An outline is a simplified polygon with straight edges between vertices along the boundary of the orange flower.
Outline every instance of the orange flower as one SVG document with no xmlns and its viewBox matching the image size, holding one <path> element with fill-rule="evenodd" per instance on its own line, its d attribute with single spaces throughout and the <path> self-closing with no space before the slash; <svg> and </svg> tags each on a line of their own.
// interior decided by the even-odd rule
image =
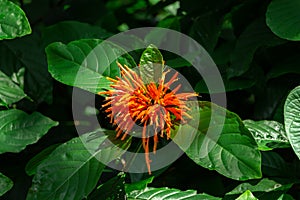
<svg viewBox="0 0 300 200">
<path fill-rule="evenodd" d="M 149 140 L 151 136 L 153 136 L 154 145 L 153 146 L 153 152 L 156 152 L 158 140 L 158 133 L 162 137 L 166 136 L 168 140 L 170 138 L 171 130 L 176 124 L 182 123 L 186 123 L 186 121 L 183 117 L 190 119 L 192 117 L 185 111 L 189 110 L 185 103 L 191 97 L 199 96 L 195 93 L 177 93 L 181 86 L 179 83 L 172 91 L 169 87 L 178 80 L 178 71 L 173 75 L 168 82 L 165 82 L 166 74 L 170 72 L 170 70 L 163 72 L 161 79 L 157 83 L 151 82 L 146 84 L 137 73 L 125 65 L 124 67 L 118 63 L 121 70 L 122 78 L 116 76 L 116 79 L 108 78 L 113 84 L 111 86 L 112 90 L 97 93 L 108 95 L 106 98 L 106 102 L 103 106 L 112 124 L 118 127 L 116 129 L 117 133 L 116 137 L 120 137 L 123 132 L 121 140 L 125 139 L 125 138 L 135 125 L 142 126 L 142 142 L 145 153 L 145 159 L 149 174 L 151 174 L 149 152 Z M 152 135 L 150 134 L 152 130 Z"/>
</svg>

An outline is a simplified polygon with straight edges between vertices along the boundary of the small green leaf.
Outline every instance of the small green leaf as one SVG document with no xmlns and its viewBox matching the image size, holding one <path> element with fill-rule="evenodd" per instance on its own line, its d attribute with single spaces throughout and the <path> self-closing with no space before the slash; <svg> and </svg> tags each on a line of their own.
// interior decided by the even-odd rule
<svg viewBox="0 0 300 200">
<path fill-rule="evenodd" d="M 287 138 L 286 133 L 282 124 L 278 122 L 274 121 L 265 120 L 259 121 L 247 120 L 243 121 L 245 125 L 252 134 L 258 145 L 259 150 L 266 151 L 271 150 L 277 148 L 289 148 L 290 146 L 289 142 Z"/>
<path fill-rule="evenodd" d="M 116 63 L 118 60 L 121 64 L 125 64 L 130 67 L 135 67 L 136 65 L 132 57 L 121 48 L 113 43 L 107 42 L 102 42 L 102 40 L 94 39 L 84 39 L 80 40 L 74 41 L 66 45 L 59 42 L 50 44 L 46 49 L 46 51 L 48 62 L 48 68 L 53 78 L 65 84 L 83 89 L 93 93 L 97 93 L 106 89 L 110 89 L 111 82 L 105 78 L 108 76 L 114 78 L 120 75 L 120 70 Z"/>
<path fill-rule="evenodd" d="M 21 88 L 16 84 L 5 74 L 1 71 L 0 72 L 0 106 L 2 105 L 7 106 L 11 104 L 19 101 L 25 97 L 26 97 L 26 95 L 23 90 L 22 88 Z"/>
<path fill-rule="evenodd" d="M 58 199 L 71 200 L 81 200 L 88 196 L 95 187 L 105 167 L 105 165 L 101 163 L 107 163 L 120 157 L 125 152 L 119 148 L 127 149 L 130 145 L 131 139 L 130 137 L 123 141 L 117 140 L 119 141 L 115 145 L 108 141 L 107 136 L 103 135 L 100 130 L 84 134 L 65 143 L 56 148 L 38 167 L 35 175 L 33 179 L 33 183 L 27 196 L 27 200 L 36 199 L 41 199 L 54 200 Z"/>
<path fill-rule="evenodd" d="M 164 67 L 164 63 L 162 54 L 160 52 L 157 48 L 157 47 L 151 44 L 146 49 L 142 54 L 141 58 L 140 59 L 140 69 L 140 73 L 142 80 L 146 83 L 154 82 L 158 82 L 158 81 L 162 76 L 163 71 Z"/>
<path fill-rule="evenodd" d="M 196 129 L 188 124 L 181 126 L 182 131 L 187 132 L 192 132 L 196 131 L 196 135 L 192 143 L 185 153 L 196 163 L 211 170 L 215 170 L 227 177 L 238 180 L 247 180 L 261 177 L 261 155 L 251 134 L 245 127 L 240 118 L 236 114 L 209 102 L 199 102 L 200 123 L 198 128 Z M 185 149 L 184 145 L 189 143 L 190 138 L 183 136 L 178 139 L 179 143 L 175 141 L 182 149 Z M 216 134 L 220 132 L 220 135 L 207 134 L 208 127 L 212 133 Z M 215 113 L 215 117 L 211 119 L 212 113 L 213 111 Z M 221 123 L 225 116 L 225 123 Z"/>
<path fill-rule="evenodd" d="M 42 136 L 46 134 L 51 127 L 58 125 L 58 123 L 48 118 L 37 112 L 35 112 L 30 115 L 20 110 L 12 109 L 10 110 L 6 110 L 0 111 L 0 154 L 7 152 L 13 152 L 17 153 L 24 149 L 27 145 L 32 144 L 38 141 Z"/>
<path fill-rule="evenodd" d="M 14 38 L 23 36 L 31 33 L 31 30 L 30 25 L 23 10 L 18 6 L 12 2 L 7 0 L 0 0 L 1 13 L 0 14 L 0 40 L 7 39 L 12 39 Z"/>
<path fill-rule="evenodd" d="M 243 183 L 239 185 L 231 191 L 226 194 L 226 195 L 239 194 L 243 193 L 248 190 L 249 190 L 254 193 L 257 192 L 264 192 L 281 191 L 285 191 L 292 187 L 293 184 L 292 183 L 286 184 L 282 184 L 273 180 L 267 179 L 269 178 L 265 178 L 261 180 L 256 184 L 244 183 Z"/>
<path fill-rule="evenodd" d="M 286 100 L 284 107 L 284 120 L 285 128 L 287 135 L 289 141 L 294 151 L 300 160 L 300 109 L 300 86 L 298 86 L 290 92 Z"/>
<path fill-rule="evenodd" d="M 36 174 L 37 167 L 55 150 L 60 144 L 55 144 L 46 148 L 39 153 L 31 159 L 30 159 L 25 168 L 26 173 L 30 176 Z"/>
<path fill-rule="evenodd" d="M 295 41 L 299 41 L 300 39 L 300 18 L 299 14 L 300 6 L 300 2 L 297 0 L 272 0 L 272 1 L 269 5 L 266 14 L 266 22 L 267 24 L 274 34 L 284 39 Z"/>
<path fill-rule="evenodd" d="M 0 196 L 1 196 L 11 189 L 13 187 L 13 183 L 12 180 L 7 177 L 1 173 L 0 174 Z"/>
<path fill-rule="evenodd" d="M 197 191 L 193 190 L 191 190 L 181 191 L 177 189 L 165 188 L 155 188 L 149 187 L 142 190 L 136 190 L 132 191 L 129 193 L 127 193 L 128 200 L 156 200 L 154 199 L 165 200 L 183 199 L 187 200 L 198 199 L 215 200 L 219 200 L 222 198 L 215 197 L 204 193 L 202 194 L 197 194 Z"/>
<path fill-rule="evenodd" d="M 235 200 L 258 200 L 258 198 L 257 198 L 251 193 L 252 192 L 248 190 L 246 191 Z"/>
</svg>

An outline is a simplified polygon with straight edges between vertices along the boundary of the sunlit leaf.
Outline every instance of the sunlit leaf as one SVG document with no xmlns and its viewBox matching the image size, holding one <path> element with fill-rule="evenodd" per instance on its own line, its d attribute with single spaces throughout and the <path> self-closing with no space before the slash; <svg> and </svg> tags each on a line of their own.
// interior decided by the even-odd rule
<svg viewBox="0 0 300 200">
<path fill-rule="evenodd" d="M 1 13 L 0 16 L 0 40 L 7 39 L 12 39 L 14 38 L 23 36 L 31 33 L 31 30 L 30 25 L 23 10 L 17 5 L 10 1 L 6 0 L 0 0 Z"/>
<path fill-rule="evenodd" d="M 54 78 L 62 83 L 89 91 L 93 93 L 97 93 L 106 89 L 110 89 L 111 82 L 105 78 L 108 76 L 114 78 L 120 75 L 120 70 L 117 65 L 117 61 L 130 67 L 135 67 L 135 63 L 131 56 L 128 54 L 121 48 L 109 42 L 102 42 L 102 40 L 94 39 L 84 39 L 80 40 L 74 41 L 66 45 L 59 42 L 50 44 L 46 49 L 49 71 Z"/>
<path fill-rule="evenodd" d="M 2 105 L 6 106 L 19 101 L 25 97 L 26 97 L 26 95 L 23 90 L 22 88 L 15 83 L 5 74 L 1 71 L 0 72 L 0 106 Z"/>
<path fill-rule="evenodd" d="M 164 200 L 183 199 L 188 200 L 197 199 L 216 200 L 220 200 L 221 198 L 216 197 L 206 194 L 197 194 L 197 191 L 193 190 L 191 190 L 181 191 L 177 189 L 165 188 L 155 188 L 149 187 L 143 190 L 134 190 L 127 194 L 128 200 L 153 200 L 155 199 Z"/>
<path fill-rule="evenodd" d="M 235 200 L 259 200 L 251 193 L 252 192 L 248 190 L 246 191 Z"/>
<path fill-rule="evenodd" d="M 265 120 L 259 121 L 247 120 L 242 121 L 252 134 L 258 145 L 259 150 L 263 150 L 266 151 L 271 150 L 277 148 L 289 148 L 290 146 L 289 142 L 287 138 L 286 133 L 282 124 L 278 122 L 274 121 Z"/>
</svg>

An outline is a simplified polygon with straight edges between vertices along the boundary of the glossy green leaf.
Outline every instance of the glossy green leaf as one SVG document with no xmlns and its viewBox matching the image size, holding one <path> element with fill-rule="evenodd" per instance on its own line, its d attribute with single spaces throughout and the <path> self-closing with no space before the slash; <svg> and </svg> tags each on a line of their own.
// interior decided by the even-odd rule
<svg viewBox="0 0 300 200">
<path fill-rule="evenodd" d="M 242 75 L 250 68 L 250 64 L 253 58 L 256 51 L 259 47 L 268 46 L 275 46 L 284 43 L 285 41 L 279 38 L 272 33 L 266 25 L 264 19 L 260 18 L 260 19 L 256 20 L 248 26 L 240 36 L 237 41 L 236 46 L 231 57 L 231 66 L 228 68 L 227 73 L 229 78 Z"/>
<path fill-rule="evenodd" d="M 43 43 L 47 45 L 53 42 L 57 42 L 68 43 L 75 40 L 93 38 L 104 39 L 112 35 L 103 29 L 98 26 L 93 26 L 89 24 L 76 21 L 63 21 L 50 26 L 46 28 L 42 31 L 42 37 Z"/>
<path fill-rule="evenodd" d="M 238 180 L 247 180 L 261 177 L 261 155 L 251 134 L 244 125 L 241 120 L 236 114 L 222 108 L 209 102 L 199 102 L 200 112 L 200 121 L 196 136 L 188 149 L 187 149 L 186 154 L 195 162 L 203 167 L 214 170 L 227 177 Z M 180 127 L 186 132 L 192 132 L 196 129 L 188 124 Z M 181 141 L 179 145 L 189 142 L 189 138 L 182 137 L 177 140 Z M 212 133 L 217 134 L 221 130 L 220 135 L 213 135 L 211 134 L 207 135 L 208 128 L 210 128 Z M 224 124 L 220 123 L 224 117 L 225 112 L 226 115 Z M 215 118 L 211 119 L 212 112 L 215 112 Z M 209 127 L 210 123 L 214 125 Z"/>
<path fill-rule="evenodd" d="M 12 180 L 11 180 L 7 177 L 1 173 L 0 174 L 0 196 L 1 196 L 11 189 L 13 187 L 13 183 Z"/>
<path fill-rule="evenodd" d="M 31 33 L 31 30 L 30 25 L 23 10 L 17 5 L 10 1 L 6 0 L 0 0 L 1 13 L 0 14 L 0 40 L 7 39 L 12 39 L 14 38 L 23 36 Z"/>
<path fill-rule="evenodd" d="M 22 88 L 15 83 L 5 74 L 1 71 L 0 72 L 0 106 L 2 105 L 6 106 L 19 101 L 25 97 L 26 97 L 26 95 L 23 90 Z"/>
<path fill-rule="evenodd" d="M 74 86 L 94 93 L 98 93 L 104 89 L 110 89 L 111 82 L 105 78 L 108 76 L 114 78 L 120 75 L 120 70 L 117 65 L 117 61 L 130 67 L 135 67 L 135 63 L 131 56 L 124 51 L 123 49 L 112 43 L 108 42 L 102 42 L 102 40 L 94 39 L 81 39 L 83 40 L 74 41 L 66 45 L 59 42 L 53 43 L 46 48 L 46 52 L 48 61 L 48 68 L 53 78 L 67 85 Z"/>
<path fill-rule="evenodd" d="M 258 200 L 258 198 L 257 198 L 251 193 L 252 192 L 248 190 L 246 191 L 235 200 Z"/>
<path fill-rule="evenodd" d="M 19 152 L 24 149 L 27 145 L 32 144 L 38 141 L 42 136 L 46 134 L 51 127 L 58 125 L 58 123 L 48 118 L 37 112 L 30 114 L 30 115 L 20 110 L 13 109 L 7 110 L 0 111 L 0 153 L 11 152 Z"/>
<path fill-rule="evenodd" d="M 295 41 L 299 41 L 300 39 L 300 18 L 299 14 L 300 6 L 300 2 L 297 0 L 272 0 L 272 1 L 269 5 L 266 14 L 266 22 L 269 27 L 272 31 L 273 33 L 282 38 L 289 40 Z"/>
<path fill-rule="evenodd" d="M 300 110 L 300 86 L 298 86 L 290 92 L 286 100 L 284 107 L 284 120 L 285 128 L 287 135 L 289 141 L 294 151 L 300 160 L 300 114 L 299 116 Z"/>
<path fill-rule="evenodd" d="M 227 195 L 238 194 L 244 193 L 245 191 L 249 190 L 254 193 L 257 192 L 264 192 L 281 191 L 285 191 L 292 187 L 293 184 L 292 183 L 286 184 L 282 184 L 276 181 L 267 178 L 263 178 L 265 179 L 260 180 L 257 184 L 243 183 L 239 185 L 231 191 L 227 193 Z"/>
<path fill-rule="evenodd" d="M 57 147 L 61 144 L 54 144 L 44 149 L 39 153 L 31 159 L 29 161 L 26 165 L 25 170 L 28 175 L 31 176 L 35 174 L 36 174 L 37 168 Z"/>
<path fill-rule="evenodd" d="M 215 200 L 220 200 L 221 198 L 216 197 L 208 195 L 209 194 L 197 194 L 197 191 L 193 190 L 191 190 L 181 191 L 177 189 L 165 188 L 153 188 L 149 187 L 143 190 L 134 190 L 127 194 L 128 200 L 153 200 L 157 199 L 162 200 L 172 200 L 177 199 L 194 200 L 198 199 Z"/>
<path fill-rule="evenodd" d="M 49 156 L 49 157 L 38 166 L 36 174 L 33 179 L 33 183 L 27 196 L 27 200 L 36 199 L 43 199 L 54 200 L 58 199 L 71 200 L 80 200 L 89 195 L 89 194 L 95 187 L 105 166 L 99 161 L 108 162 L 120 157 L 124 151 L 120 150 L 119 147 L 126 149 L 130 143 L 130 137 L 123 141 L 119 141 L 118 145 L 107 145 L 107 136 L 96 135 L 100 132 L 97 131 L 88 133 L 73 139 L 57 147 Z"/>
<path fill-rule="evenodd" d="M 245 125 L 252 134 L 258 145 L 259 150 L 267 151 L 270 150 L 277 148 L 289 148 L 290 146 L 289 142 L 287 138 L 286 133 L 282 124 L 278 122 L 274 121 L 267 120 L 257 121 L 249 120 L 245 120 L 243 121 Z"/>
<path fill-rule="evenodd" d="M 140 59 L 140 63 L 139 69 L 142 80 L 146 83 L 153 82 L 158 82 L 158 81 L 162 76 L 163 71 L 164 67 L 164 62 L 163 57 L 159 50 L 158 50 L 156 46 L 150 44 L 142 54 Z"/>
</svg>

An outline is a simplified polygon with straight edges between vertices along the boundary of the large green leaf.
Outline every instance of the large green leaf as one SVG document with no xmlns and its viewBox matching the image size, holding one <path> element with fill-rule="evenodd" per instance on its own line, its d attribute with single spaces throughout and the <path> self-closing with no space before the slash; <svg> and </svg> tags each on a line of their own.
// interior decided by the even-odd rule
<svg viewBox="0 0 300 200">
<path fill-rule="evenodd" d="M 1 196 L 11 189 L 13 186 L 13 182 L 7 177 L 1 173 L 0 174 L 0 196 Z"/>
<path fill-rule="evenodd" d="M 11 152 L 19 152 L 24 149 L 27 145 L 32 144 L 38 141 L 42 136 L 46 134 L 51 127 L 58 125 L 58 123 L 48 118 L 37 112 L 35 112 L 30 115 L 20 110 L 13 109 L 7 110 L 0 111 L 0 153 Z"/>
<path fill-rule="evenodd" d="M 276 148 L 289 148 L 290 146 L 289 142 L 287 138 L 286 133 L 282 124 L 276 121 L 265 120 L 259 121 L 247 120 L 242 121 L 252 134 L 258 145 L 259 150 L 267 151 Z"/>
<path fill-rule="evenodd" d="M 142 54 L 140 60 L 140 70 L 139 68 L 141 77 L 145 83 L 154 82 L 158 82 L 158 81 L 162 76 L 163 71 L 164 67 L 164 63 L 162 54 L 160 52 L 157 48 L 157 47 L 151 44 L 146 49 Z"/>
<path fill-rule="evenodd" d="M 38 166 L 36 174 L 33 179 L 33 183 L 29 191 L 27 198 L 29 200 L 34 199 L 57 200 L 55 199 L 66 200 L 80 200 L 87 196 L 95 187 L 105 166 L 99 160 L 105 162 L 109 162 L 121 156 L 124 151 L 117 148 L 119 147 L 127 149 L 131 141 L 129 136 L 127 140 L 121 141 L 116 145 L 106 145 L 107 141 L 107 136 L 99 136 L 99 131 L 88 133 L 73 139 L 57 147 L 49 156 L 49 157 Z"/>
<path fill-rule="evenodd" d="M 246 191 L 235 200 L 259 200 L 250 192 L 252 191 L 248 190 Z"/>
<path fill-rule="evenodd" d="M 191 190 L 181 191 L 177 189 L 165 188 L 153 188 L 149 187 L 143 190 L 136 190 L 132 191 L 129 193 L 127 193 L 128 200 L 156 200 L 154 199 L 165 200 L 183 199 L 188 200 L 197 199 L 216 200 L 220 200 L 221 198 L 216 197 L 208 195 L 209 194 L 197 194 L 197 191 L 193 190 Z"/>
<path fill-rule="evenodd" d="M 83 40 L 74 41 L 66 45 L 59 42 L 53 43 L 46 48 L 46 52 L 48 61 L 48 68 L 53 78 L 65 84 L 83 89 L 94 93 L 98 93 L 104 89 L 110 89 L 111 82 L 105 78 L 108 76 L 114 78 L 120 75 L 120 70 L 116 63 L 117 61 L 130 67 L 135 67 L 135 63 L 131 56 L 115 44 L 108 42 L 102 42 L 102 40 L 94 39 L 81 39 Z"/>
<path fill-rule="evenodd" d="M 17 102 L 25 97 L 26 95 L 22 89 L 15 83 L 5 74 L 1 71 L 0 72 L 0 106 L 2 105 L 6 106 L 11 104 Z"/>
<path fill-rule="evenodd" d="M 37 168 L 57 147 L 61 144 L 54 144 L 44 149 L 31 159 L 30 159 L 25 168 L 26 173 L 30 176 L 36 174 Z"/>
<path fill-rule="evenodd" d="M 193 161 L 202 166 L 211 170 L 215 170 L 227 177 L 238 180 L 244 180 L 257 178 L 261 178 L 261 171 L 260 167 L 261 161 L 261 155 L 251 134 L 244 125 L 239 117 L 235 114 L 209 102 L 199 102 L 200 114 L 200 121 L 196 136 L 188 149 L 187 149 L 186 153 Z M 182 131 L 187 132 L 192 132 L 196 129 L 188 124 L 181 126 Z M 190 139 L 186 137 L 181 137 L 177 139 L 181 143 L 174 142 L 180 145 L 184 149 L 182 144 L 188 144 Z M 221 131 L 219 135 L 206 134 L 209 127 L 212 133 L 217 134 Z M 225 113 L 226 115 L 224 124 L 221 123 Z M 215 114 L 215 118 L 211 119 L 212 113 L 213 111 Z"/>
<path fill-rule="evenodd" d="M 25 14 L 21 8 L 12 2 L 7 0 L 0 0 L 1 13 L 0 14 L 0 40 L 7 39 L 12 39 L 14 38 L 23 36 L 31 33 L 31 30 L 30 25 L 25 15 Z"/>
<path fill-rule="evenodd" d="M 273 0 L 269 5 L 266 14 L 266 22 L 268 26 L 269 26 L 273 33 L 282 38 L 295 41 L 299 41 L 300 39 L 300 18 L 299 14 L 300 6 L 300 2 L 297 0 Z"/>
<path fill-rule="evenodd" d="M 294 151 L 300 160 L 300 114 L 299 116 L 300 110 L 300 86 L 298 86 L 290 92 L 286 100 L 284 107 L 284 120 L 285 128 L 287 135 L 289 141 Z"/>
<path fill-rule="evenodd" d="M 231 59 L 231 64 L 230 68 L 228 68 L 227 72 L 229 78 L 242 75 L 244 73 L 250 68 L 250 64 L 256 51 L 259 47 L 266 46 L 275 46 L 284 43 L 285 41 L 279 38 L 272 33 L 267 27 L 263 18 L 259 18 L 261 19 L 256 20 L 248 26 L 238 39 L 234 50 Z"/>
</svg>

